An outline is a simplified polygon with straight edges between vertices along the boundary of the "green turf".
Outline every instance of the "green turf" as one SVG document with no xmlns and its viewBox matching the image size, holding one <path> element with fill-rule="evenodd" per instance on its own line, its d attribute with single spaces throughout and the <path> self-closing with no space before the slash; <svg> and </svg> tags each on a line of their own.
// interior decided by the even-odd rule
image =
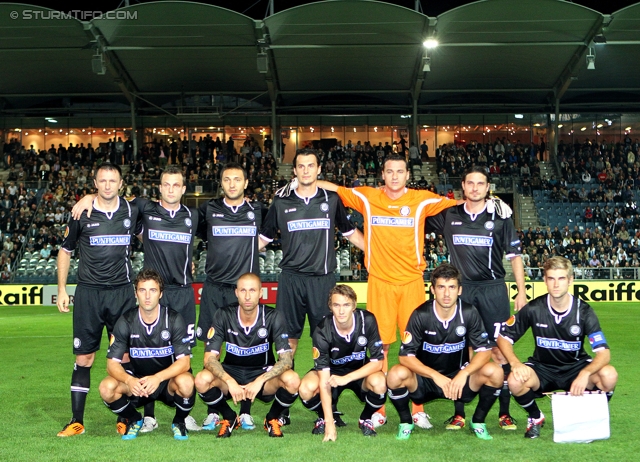
<svg viewBox="0 0 640 462">
<path fill-rule="evenodd" d="M 640 449 L 636 419 L 640 410 L 633 390 L 640 381 L 640 373 L 636 363 L 640 346 L 640 308 L 638 304 L 600 303 L 595 306 L 612 349 L 612 362 L 619 372 L 619 384 L 610 406 L 612 439 L 585 445 L 554 445 L 549 399 L 539 400 L 540 407 L 549 419 L 540 439 L 531 441 L 523 438 L 526 415 L 512 400 L 512 412 L 521 425 L 516 432 L 503 432 L 497 428 L 497 405 L 490 413 L 486 423 L 494 441 L 479 441 L 469 431 L 445 432 L 442 422 L 452 414 L 453 404 L 444 400 L 427 404 L 426 409 L 436 427 L 428 431 L 417 429 L 409 442 L 397 442 L 394 438 L 398 420 L 392 406 L 388 405 L 389 422 L 375 439 L 364 438 L 356 427 L 361 405 L 351 393 L 345 393 L 339 402 L 349 426 L 338 430 L 338 442 L 322 443 L 321 438 L 309 434 L 315 417 L 297 402 L 292 409 L 292 426 L 284 427 L 285 439 L 270 439 L 260 427 L 252 432 L 239 430 L 229 440 L 217 440 L 212 433 L 191 433 L 188 441 L 180 442 L 172 440 L 170 427 L 173 411 L 158 403 L 156 413 L 160 427 L 151 434 L 141 434 L 136 441 L 121 441 L 115 430 L 115 418 L 102 403 L 98 394 L 98 384 L 105 375 L 105 349 L 100 351 L 92 372 L 92 389 L 88 397 L 85 422 L 88 433 L 78 437 L 62 439 L 55 436 L 70 417 L 69 384 L 73 360 L 71 345 L 71 314 L 59 314 L 55 308 L 33 307 L 0 307 L 0 351 L 3 357 L 0 396 L 4 430 L 0 439 L 0 461 L 14 461 L 46 459 L 54 461 L 115 460 L 277 460 L 347 460 L 371 461 L 424 459 L 429 461 L 450 460 L 565 460 L 632 460 Z M 295 369 L 305 373 L 311 366 L 310 343 L 306 332 L 301 341 Z M 261 422 L 268 409 L 263 403 L 256 403 L 252 411 L 257 423 Z M 528 337 L 517 344 L 517 351 L 523 356 L 532 350 L 532 339 Z M 207 410 L 199 399 L 192 414 L 200 421 Z M 199 370 L 203 351 L 200 345 L 194 352 L 194 370 Z M 392 351 L 392 364 L 396 361 L 397 348 Z M 469 417 L 475 403 L 466 408 Z"/>
</svg>

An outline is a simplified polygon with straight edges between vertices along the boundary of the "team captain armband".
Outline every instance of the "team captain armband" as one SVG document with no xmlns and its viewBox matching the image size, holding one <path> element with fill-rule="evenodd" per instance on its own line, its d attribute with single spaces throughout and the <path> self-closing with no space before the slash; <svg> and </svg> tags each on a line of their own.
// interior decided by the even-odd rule
<svg viewBox="0 0 640 462">
<path fill-rule="evenodd" d="M 593 350 L 594 349 L 598 347 L 607 343 L 604 334 L 600 331 L 592 333 L 588 336 L 589 342 Z"/>
</svg>

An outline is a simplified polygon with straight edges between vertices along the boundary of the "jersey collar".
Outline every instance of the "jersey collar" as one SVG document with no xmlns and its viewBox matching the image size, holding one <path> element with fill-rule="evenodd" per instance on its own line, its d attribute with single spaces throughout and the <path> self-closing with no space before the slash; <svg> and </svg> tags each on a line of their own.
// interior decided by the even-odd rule
<svg viewBox="0 0 640 462">
<path fill-rule="evenodd" d="M 350 332 L 344 335 L 341 334 L 337 325 L 335 321 L 335 317 L 332 317 L 333 324 L 336 331 L 340 337 L 344 338 L 347 342 L 351 342 L 351 337 L 354 331 L 356 326 L 355 317 L 355 313 L 356 312 L 352 313 L 352 327 Z"/>
<path fill-rule="evenodd" d="M 250 326 L 245 326 L 242 322 L 239 315 L 241 308 L 242 307 L 238 306 L 237 311 L 237 317 L 239 325 L 244 331 L 247 336 L 249 333 L 257 323 L 260 316 L 260 311 L 261 307 L 262 306 L 258 305 L 257 310 L 256 317 L 253 323 L 254 324 L 248 325 Z"/>
<path fill-rule="evenodd" d="M 225 206 L 231 209 L 234 214 L 237 213 L 238 209 L 245 203 L 244 201 L 240 204 L 236 206 L 231 205 L 226 202 L 226 198 L 223 198 L 223 202 Z"/>
<path fill-rule="evenodd" d="M 97 197 L 96 197 L 93 202 L 93 208 L 105 214 L 110 221 L 113 215 L 113 214 L 119 210 L 121 204 L 120 203 L 120 199 L 118 196 L 118 206 L 112 211 L 106 211 L 99 208 L 98 204 Z"/>
<path fill-rule="evenodd" d="M 300 196 L 297 191 L 298 190 L 294 190 L 294 192 L 298 198 L 302 199 L 305 203 L 307 205 L 308 205 L 311 199 L 315 197 L 318 193 L 318 188 L 316 185 L 316 188 L 314 192 L 311 196 L 307 197 Z"/>
<path fill-rule="evenodd" d="M 474 214 L 468 211 L 466 205 L 466 201 L 463 205 L 464 210 L 467 215 L 469 215 L 470 219 L 473 221 L 475 221 L 477 217 L 485 211 L 487 206 L 486 202 L 485 200 L 485 204 L 482 210 L 478 213 Z"/>
</svg>

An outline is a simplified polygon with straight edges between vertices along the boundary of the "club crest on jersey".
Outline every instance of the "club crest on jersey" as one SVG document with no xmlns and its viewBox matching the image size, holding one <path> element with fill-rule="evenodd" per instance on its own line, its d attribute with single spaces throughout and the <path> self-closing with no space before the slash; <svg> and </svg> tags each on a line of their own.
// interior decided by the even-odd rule
<svg viewBox="0 0 640 462">
<path fill-rule="evenodd" d="M 184 221 L 186 226 L 190 228 L 192 227 L 192 221 L 191 219 L 187 217 Z"/>
<path fill-rule="evenodd" d="M 162 340 L 166 340 L 165 341 L 169 340 L 171 336 L 169 331 L 165 329 L 161 331 L 161 336 Z"/>
<path fill-rule="evenodd" d="M 81 341 L 80 339 L 76 337 L 73 341 L 74 348 L 79 349 L 81 345 Z"/>
<path fill-rule="evenodd" d="M 463 326 L 458 326 L 456 329 L 456 333 L 459 337 L 463 337 L 466 333 L 466 328 Z"/>
<path fill-rule="evenodd" d="M 318 359 L 320 357 L 320 353 L 317 347 L 313 347 L 312 350 L 312 356 L 314 360 Z"/>
<path fill-rule="evenodd" d="M 215 334 L 215 329 L 212 327 L 208 330 L 207 335 L 207 339 L 212 339 Z"/>
<path fill-rule="evenodd" d="M 581 328 L 577 325 L 573 325 L 570 327 L 570 331 L 571 335 L 573 335 L 577 336 L 581 334 Z"/>
<path fill-rule="evenodd" d="M 255 218 L 255 213 L 251 211 L 250 210 L 247 214 L 247 218 L 250 220 L 254 220 Z"/>
<path fill-rule="evenodd" d="M 401 340 L 403 344 L 407 344 L 411 342 L 412 340 L 412 335 L 410 332 L 406 331 L 404 331 L 401 336 Z"/>
<path fill-rule="evenodd" d="M 202 328 L 200 327 L 198 327 L 196 331 L 196 334 L 199 339 L 202 335 Z"/>
<path fill-rule="evenodd" d="M 363 346 L 365 346 L 367 343 L 367 338 L 363 336 L 359 336 L 357 340 L 358 345 Z"/>
<path fill-rule="evenodd" d="M 494 222 L 490 220 L 490 221 L 485 222 L 484 227 L 488 230 L 493 230 L 495 226 Z"/>
<path fill-rule="evenodd" d="M 510 327 L 514 325 L 516 321 L 516 319 L 515 315 L 512 315 L 505 323 L 506 325 Z"/>
<path fill-rule="evenodd" d="M 409 206 L 403 206 L 400 208 L 400 212 L 401 216 L 407 216 L 410 214 L 411 210 Z"/>
<path fill-rule="evenodd" d="M 113 344 L 115 340 L 115 336 L 112 334 L 110 334 L 109 339 L 109 344 L 110 346 L 113 345 Z"/>
<path fill-rule="evenodd" d="M 320 204 L 320 210 L 323 212 L 328 212 L 329 210 L 329 204 L 325 202 L 324 202 Z"/>
<path fill-rule="evenodd" d="M 131 220 L 129 218 L 125 218 L 123 221 L 123 226 L 127 229 L 129 229 L 131 226 Z"/>
<path fill-rule="evenodd" d="M 257 333 L 259 337 L 264 339 L 265 338 L 268 336 L 268 332 L 266 328 L 260 328 Z"/>
</svg>

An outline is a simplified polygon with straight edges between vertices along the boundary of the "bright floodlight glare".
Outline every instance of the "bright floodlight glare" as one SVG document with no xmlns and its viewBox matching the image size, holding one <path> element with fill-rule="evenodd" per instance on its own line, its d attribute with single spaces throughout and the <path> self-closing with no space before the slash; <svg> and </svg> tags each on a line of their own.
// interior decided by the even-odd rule
<svg viewBox="0 0 640 462">
<path fill-rule="evenodd" d="M 515 118 L 518 119 L 523 119 L 523 114 L 515 114 Z"/>
<path fill-rule="evenodd" d="M 425 47 L 428 49 L 432 49 L 438 46 L 438 42 L 436 39 L 430 38 L 423 42 L 424 47 Z"/>
</svg>

